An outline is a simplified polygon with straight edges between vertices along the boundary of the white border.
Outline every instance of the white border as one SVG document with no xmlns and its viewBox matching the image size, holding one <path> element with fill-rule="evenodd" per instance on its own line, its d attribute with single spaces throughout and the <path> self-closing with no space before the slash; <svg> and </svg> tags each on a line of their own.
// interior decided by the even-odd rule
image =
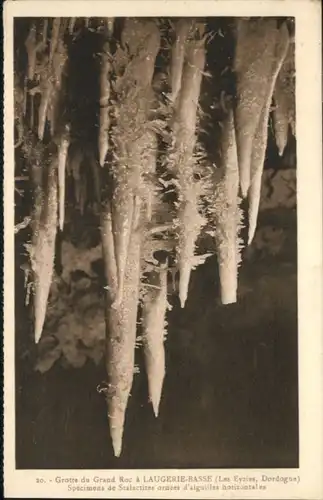
<svg viewBox="0 0 323 500">
<path fill-rule="evenodd" d="M 5 385 L 4 402 L 4 475 L 5 497 L 40 498 L 44 497 L 61 498 L 105 498 L 107 494 L 80 492 L 68 493 L 67 487 L 56 483 L 55 476 L 68 477 L 118 476 L 123 471 L 37 471 L 15 470 L 15 424 L 14 335 L 14 215 L 14 194 L 13 107 L 13 17 L 30 16 L 110 16 L 295 16 L 296 20 L 297 141 L 298 227 L 298 284 L 299 346 L 300 468 L 296 470 L 253 470 L 221 471 L 226 475 L 255 475 L 259 477 L 262 473 L 297 476 L 300 482 L 287 485 L 275 482 L 263 493 L 257 492 L 234 491 L 217 493 L 205 491 L 194 493 L 183 490 L 177 493 L 169 492 L 157 495 L 147 492 L 108 494 L 109 498 L 268 498 L 323 499 L 323 435 L 322 431 L 323 413 L 323 335 L 322 307 L 323 303 L 322 266 L 323 247 L 322 242 L 322 159 L 321 70 L 321 2 L 306 0 L 272 0 L 260 1 L 252 0 L 144 1 L 83 1 L 73 0 L 44 2 L 23 0 L 7 2 L 4 6 L 5 137 L 4 176 L 4 378 Z M 175 475 L 176 471 L 147 471 L 133 471 L 133 476 L 153 475 L 165 473 Z M 215 470 L 204 471 L 199 470 L 198 474 L 211 473 L 215 476 L 222 472 Z M 44 477 L 45 483 L 36 484 L 36 477 Z M 181 474 L 192 474 L 192 470 L 184 470 Z M 131 476 L 131 471 L 124 471 L 125 476 Z"/>
</svg>

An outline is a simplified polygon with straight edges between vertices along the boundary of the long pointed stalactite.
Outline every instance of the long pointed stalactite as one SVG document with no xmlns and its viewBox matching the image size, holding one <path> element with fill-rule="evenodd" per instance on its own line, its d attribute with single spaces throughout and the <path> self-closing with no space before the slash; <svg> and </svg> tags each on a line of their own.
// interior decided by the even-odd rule
<svg viewBox="0 0 323 500">
<path fill-rule="evenodd" d="M 51 336 L 58 341 L 47 359 L 39 349 L 38 369 L 46 372 L 61 356 L 74 366 L 81 366 L 88 357 L 78 346 L 79 334 L 64 325 L 51 332 L 51 309 L 59 280 L 56 261 L 62 248 L 71 250 L 75 238 L 81 249 L 100 257 L 103 262 L 105 346 L 104 352 L 83 328 L 83 341 L 105 357 L 106 381 L 100 389 L 106 397 L 109 428 L 115 457 L 121 455 L 125 418 L 135 370 L 135 347 L 142 344 L 150 401 L 156 418 L 160 412 L 166 366 L 165 357 L 168 311 L 178 290 L 170 278 L 179 275 L 178 302 L 182 309 L 188 301 L 192 270 L 216 253 L 222 304 L 236 303 L 238 295 L 238 270 L 241 258 L 243 215 L 240 197 L 249 198 L 248 244 L 255 234 L 271 110 L 278 151 L 282 156 L 288 142 L 289 130 L 295 135 L 295 81 L 294 48 L 286 22 L 270 18 L 239 18 L 227 25 L 234 41 L 233 58 L 226 63 L 234 78 L 234 91 L 223 87 L 221 95 L 234 95 L 218 120 L 221 132 L 214 140 L 218 160 L 215 164 L 200 136 L 209 117 L 207 106 L 224 107 L 214 92 L 206 106 L 200 99 L 205 77 L 218 86 L 223 75 L 207 68 L 207 57 L 216 36 L 206 19 L 71 18 L 28 19 L 16 54 L 14 83 L 16 176 L 20 179 L 26 177 L 32 196 L 30 211 L 16 227 L 16 232 L 26 229 L 27 273 L 31 277 L 35 342 L 42 344 Z M 92 74 L 79 76 L 75 70 L 84 38 L 91 53 L 86 60 Z M 207 252 L 200 251 L 199 240 L 211 233 L 213 245 Z M 94 87 L 79 97 L 78 91 L 86 75 Z M 87 231 L 89 220 L 96 235 L 95 244 L 89 245 Z M 65 268 L 60 279 L 64 288 L 68 272 Z M 87 266 L 85 283 L 92 271 Z M 69 258 L 64 254 L 61 260 L 65 265 Z"/>
<path fill-rule="evenodd" d="M 268 80 L 271 75 L 271 63 L 275 55 L 277 23 L 276 19 L 253 19 L 245 18 L 236 20 L 236 48 L 234 62 L 234 69 L 236 77 L 236 101 L 234 110 L 240 181 L 242 195 L 246 198 L 251 182 L 251 159 L 253 148 L 253 143 L 263 107 L 267 97 Z"/>
<path fill-rule="evenodd" d="M 249 196 L 249 216 L 248 245 L 252 242 L 256 229 L 261 190 L 261 181 L 265 158 L 267 144 L 269 115 L 275 86 L 277 77 L 287 53 L 289 42 L 289 33 L 286 24 L 283 24 L 280 29 L 276 29 L 276 37 L 275 50 L 272 59 L 267 63 L 271 62 L 271 71 L 266 84 L 267 91 L 256 131 L 254 138 L 252 155 L 251 156 L 251 182 Z"/>
<path fill-rule="evenodd" d="M 98 143 L 99 149 L 99 161 L 101 166 L 103 166 L 109 147 L 109 142 L 110 112 L 109 108 L 110 88 L 110 81 L 111 63 L 109 55 L 110 46 L 109 42 L 110 34 L 107 27 L 107 32 L 102 50 L 100 76 L 100 112 L 99 135 L 99 139 Z"/>
<path fill-rule="evenodd" d="M 196 141 L 196 132 L 198 105 L 203 72 L 205 64 L 204 23 L 193 23 L 188 19 L 187 36 L 180 85 L 176 82 L 173 91 L 177 96 L 174 107 L 172 148 L 168 166 L 175 175 L 178 193 L 178 237 L 177 256 L 180 275 L 179 294 L 181 307 L 184 307 L 187 299 L 190 277 L 194 257 L 196 241 L 204 222 L 199 210 L 199 185 L 194 179 L 195 160 L 194 156 Z"/>
<path fill-rule="evenodd" d="M 41 185 L 35 183 L 34 194 L 34 208 L 32 218 L 32 237 L 31 242 L 28 246 L 31 268 L 33 275 L 34 297 L 34 329 L 35 342 L 38 343 L 41 336 L 46 315 L 47 303 L 54 270 L 55 242 L 57 230 L 57 203 L 58 199 L 57 186 L 57 181 L 58 177 L 57 172 L 58 167 L 56 158 L 47 160 L 47 165 L 44 161 L 44 157 L 42 157 L 42 165 L 33 165 L 33 169 L 43 170 L 35 175 L 41 177 Z"/>
<path fill-rule="evenodd" d="M 217 252 L 221 295 L 221 300 L 223 304 L 228 304 L 236 302 L 237 298 L 238 280 L 238 266 L 240 262 L 240 249 L 241 245 L 240 234 L 242 214 L 241 215 L 239 192 L 239 174 L 234 124 L 233 113 L 230 109 L 222 125 L 221 150 L 221 162 L 222 164 L 218 182 L 215 183 L 215 187 L 210 197 L 210 211 L 211 219 L 214 224 L 214 235 Z"/>
<path fill-rule="evenodd" d="M 124 423 L 126 410 L 133 380 L 135 364 L 134 359 L 137 323 L 137 312 L 139 296 L 140 264 L 140 259 L 141 237 L 140 231 L 134 231 L 130 238 L 130 246 L 127 254 L 127 258 L 124 282 L 124 288 L 122 300 L 117 309 L 109 307 L 107 315 L 108 319 L 107 325 L 108 329 L 106 361 L 108 380 L 107 398 L 108 412 L 108 418 L 113 446 L 114 452 L 117 457 L 121 454 Z"/>
<path fill-rule="evenodd" d="M 275 136 L 279 155 L 282 156 L 285 150 L 288 140 L 289 129 L 295 137 L 296 135 L 295 88 L 295 45 L 293 41 L 290 41 L 288 51 L 282 65 L 281 69 L 278 73 L 277 79 L 274 91 L 274 102 L 273 117 Z"/>
<path fill-rule="evenodd" d="M 163 384 L 165 375 L 165 353 L 164 344 L 166 320 L 166 315 L 168 306 L 167 297 L 167 262 L 161 264 L 158 270 L 151 274 L 150 280 L 146 289 L 143 304 L 143 335 L 143 340 L 146 370 L 148 379 L 149 397 L 152 403 L 155 416 L 158 416 Z"/>
</svg>

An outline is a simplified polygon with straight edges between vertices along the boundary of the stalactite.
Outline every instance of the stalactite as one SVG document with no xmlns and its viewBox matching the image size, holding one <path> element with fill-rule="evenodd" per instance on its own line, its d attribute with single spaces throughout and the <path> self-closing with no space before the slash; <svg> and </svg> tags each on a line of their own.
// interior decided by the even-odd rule
<svg viewBox="0 0 323 500">
<path fill-rule="evenodd" d="M 53 85 L 52 81 L 50 77 L 50 67 L 48 57 L 45 55 L 43 55 L 41 64 L 39 68 L 38 79 L 39 77 L 39 85 L 31 89 L 29 92 L 32 99 L 32 105 L 33 103 L 33 98 L 35 94 L 40 93 L 41 98 L 38 110 L 38 137 L 41 142 L 44 137 L 47 116 L 50 99 L 52 93 Z M 33 121 L 31 124 L 31 128 L 33 128 Z M 30 116 L 33 118 L 33 111 Z"/>
<path fill-rule="evenodd" d="M 100 87 L 100 113 L 99 136 L 99 157 L 100 165 L 103 166 L 105 159 L 109 146 L 109 137 L 108 139 L 110 121 L 109 114 L 110 83 L 109 78 L 110 78 L 111 66 L 109 58 L 109 42 L 105 41 L 102 51 L 101 62 Z"/>
<path fill-rule="evenodd" d="M 60 23 L 59 37 L 57 42 L 55 51 L 52 56 L 51 77 L 53 84 L 49 99 L 47 117 L 50 123 L 50 132 L 52 137 L 54 137 L 58 127 L 59 122 L 61 121 L 60 111 L 60 98 L 65 89 L 62 88 L 63 76 L 68 58 L 67 48 L 64 41 L 65 27 L 65 23 Z"/>
<path fill-rule="evenodd" d="M 23 89 L 21 89 L 19 82 L 19 78 L 15 72 L 14 79 L 14 109 L 16 129 L 18 134 L 17 140 L 15 143 L 15 148 L 19 147 L 23 143 L 24 137 L 24 106 L 25 94 Z"/>
<path fill-rule="evenodd" d="M 60 139 L 58 150 L 58 173 L 59 195 L 59 225 L 61 232 L 64 226 L 65 210 L 65 188 L 66 166 L 69 146 L 70 144 L 70 127 L 71 126 L 67 125 Z"/>
<path fill-rule="evenodd" d="M 43 23 L 42 30 L 42 43 L 44 47 L 47 45 L 48 35 L 48 27 L 49 23 L 47 18 L 44 18 Z"/>
<path fill-rule="evenodd" d="M 41 97 L 40 104 L 38 110 L 38 136 L 41 141 L 43 140 L 46 126 L 46 120 L 49 118 L 51 135 L 54 136 L 56 125 L 56 119 L 58 112 L 58 94 L 61 89 L 62 83 L 62 76 L 67 58 L 67 52 L 63 38 L 65 28 L 56 18 L 53 22 L 52 35 L 50 42 L 50 53 L 49 57 L 43 49 L 41 61 L 36 69 L 39 84 L 29 91 L 31 98 L 38 92 Z M 52 39 L 55 35 L 55 41 Z M 46 48 L 42 45 L 42 49 Z"/>
<path fill-rule="evenodd" d="M 168 159 L 168 167 L 177 178 L 179 199 L 178 214 L 178 235 L 179 239 L 177 249 L 178 264 L 180 272 L 180 297 L 181 307 L 185 306 L 187 296 L 193 257 L 195 249 L 195 243 L 204 221 L 199 212 L 199 190 L 197 184 L 194 180 L 194 168 L 195 164 L 194 153 L 196 138 L 197 109 L 203 72 L 205 63 L 205 55 L 204 38 L 196 40 L 191 40 L 186 48 L 186 52 L 180 91 L 174 114 L 173 129 L 172 149 Z"/>
<path fill-rule="evenodd" d="M 112 17 L 107 17 L 109 18 L 105 18 L 105 22 L 107 30 L 108 33 L 110 37 L 113 35 L 114 25 L 114 18 Z"/>
<path fill-rule="evenodd" d="M 34 78 L 35 71 L 36 65 L 37 51 L 36 34 L 37 33 L 36 28 L 36 23 L 33 22 L 30 27 L 29 33 L 27 38 L 25 42 L 26 52 L 27 50 L 28 63 L 28 67 L 27 76 L 29 80 L 33 80 Z"/>
<path fill-rule="evenodd" d="M 288 138 L 289 127 L 291 127 L 292 134 L 296 136 L 295 125 L 295 66 L 294 55 L 295 47 L 293 43 L 290 43 L 288 52 L 278 75 L 276 82 L 274 93 L 274 101 L 273 118 L 275 137 L 279 155 L 282 156 L 286 147 Z"/>
<path fill-rule="evenodd" d="M 191 271 L 193 267 L 196 243 L 202 227 L 204 225 L 205 221 L 199 212 L 198 206 L 199 194 L 199 186 L 196 184 L 192 184 L 191 186 L 187 186 L 184 193 L 185 201 L 180 202 L 180 206 L 178 212 L 179 229 L 178 230 L 178 240 L 176 249 L 178 261 L 178 265 L 180 274 L 179 289 L 179 295 L 181 307 L 184 308 L 187 299 L 190 280 Z"/>
<path fill-rule="evenodd" d="M 73 35 L 74 31 L 77 18 L 75 17 L 71 17 L 69 21 L 69 28 L 68 26 L 69 34 L 72 35 Z"/>
<path fill-rule="evenodd" d="M 59 40 L 60 29 L 61 23 L 61 18 L 54 18 L 52 24 L 51 36 L 50 41 L 50 43 L 49 62 L 52 62 Z"/>
<path fill-rule="evenodd" d="M 136 338 L 137 312 L 139 296 L 140 262 L 140 253 L 141 235 L 139 231 L 134 231 L 131 236 L 125 272 L 124 283 L 124 291 L 121 302 L 118 308 L 114 308 L 108 307 L 107 313 L 108 321 L 108 330 L 106 364 L 108 379 L 107 404 L 108 404 L 108 417 L 114 453 L 117 458 L 121 454 L 123 430 L 126 410 L 132 384 L 134 371 L 134 357 Z"/>
<path fill-rule="evenodd" d="M 29 247 L 28 245 L 34 285 L 34 310 L 35 326 L 34 334 L 36 344 L 40 340 L 46 316 L 47 303 L 54 269 L 55 245 L 57 226 L 57 159 L 54 157 L 50 162 L 47 169 L 48 179 L 43 173 L 43 181 L 41 186 L 36 185 L 35 192 L 35 202 L 32 220 L 32 239 Z M 41 168 L 46 170 L 45 164 L 34 168 Z"/>
<path fill-rule="evenodd" d="M 277 77 L 287 53 L 289 42 L 289 33 L 286 23 L 283 23 L 279 30 L 275 30 L 276 40 L 275 51 L 271 61 L 268 61 L 268 65 L 271 63 L 270 67 L 271 71 L 267 79 L 265 100 L 254 139 L 251 160 L 251 182 L 250 191 L 248 195 L 249 203 L 249 208 L 248 215 L 249 219 L 248 240 L 249 246 L 253 239 L 255 233 L 260 199 L 261 191 L 261 181 L 265 158 L 268 134 L 268 123 L 271 103 L 272 103 L 273 94 Z"/>
<path fill-rule="evenodd" d="M 221 140 L 221 168 L 222 172 L 221 179 L 215 183 L 215 188 L 213 202 L 211 197 L 211 206 L 209 211 L 216 227 L 214 233 L 216 244 L 221 292 L 221 299 L 223 304 L 230 304 L 237 301 L 238 274 L 238 270 L 240 247 L 239 232 L 241 228 L 240 221 L 241 217 L 238 194 L 239 186 L 239 173 L 235 135 L 233 112 L 230 110 L 223 124 Z"/>
<path fill-rule="evenodd" d="M 144 294 L 142 319 L 143 327 L 143 341 L 146 370 L 148 379 L 149 397 L 152 403 L 155 416 L 158 416 L 163 383 L 165 374 L 165 351 L 164 347 L 165 325 L 165 318 L 168 305 L 167 300 L 167 282 L 168 262 L 160 265 L 158 270 L 152 273 Z"/>
<path fill-rule="evenodd" d="M 274 54 L 276 43 L 276 31 L 277 21 L 273 19 L 260 19 L 252 20 L 239 18 L 236 22 L 236 48 L 234 62 L 234 70 L 236 77 L 237 96 L 234 111 L 240 182 L 242 196 L 246 197 L 250 186 L 251 178 L 251 158 L 254 139 L 262 110 L 267 94 L 267 82 L 271 75 L 271 64 Z"/>
</svg>

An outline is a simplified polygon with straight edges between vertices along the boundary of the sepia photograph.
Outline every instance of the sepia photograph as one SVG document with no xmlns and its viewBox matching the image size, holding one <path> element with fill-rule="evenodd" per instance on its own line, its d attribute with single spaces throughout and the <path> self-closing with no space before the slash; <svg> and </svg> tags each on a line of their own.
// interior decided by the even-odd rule
<svg viewBox="0 0 323 500">
<path fill-rule="evenodd" d="M 14 25 L 15 161 L 16 379 L 16 462 L 21 468 L 262 467 L 298 467 L 298 462 L 296 140 L 294 35 L 294 18 L 62 18 L 18 18 Z"/>
<path fill-rule="evenodd" d="M 12 295 L 12 381 L 14 461 L 16 471 L 56 471 L 50 482 L 66 483 L 64 492 L 117 491 L 132 495 L 151 490 L 160 498 L 180 490 L 177 482 L 199 495 L 259 493 L 271 484 L 299 484 L 301 462 L 300 353 L 300 320 L 299 177 L 299 126 L 297 42 L 298 18 L 293 15 L 215 15 L 205 9 L 197 16 L 182 8 L 182 15 L 147 15 L 143 13 L 105 17 L 71 17 L 60 8 L 61 17 L 31 13 L 13 17 L 12 38 L 12 203 Z M 88 486 L 63 474 L 71 470 L 90 472 Z M 136 488 L 132 479 L 116 479 L 118 471 L 143 472 Z M 243 476 L 225 477 L 233 469 L 245 471 Z M 110 472 L 110 479 L 98 478 L 96 471 Z M 264 470 L 260 480 L 252 476 L 253 469 Z M 204 472 L 217 469 L 215 478 Z M 40 474 L 36 482 L 46 482 Z"/>
</svg>

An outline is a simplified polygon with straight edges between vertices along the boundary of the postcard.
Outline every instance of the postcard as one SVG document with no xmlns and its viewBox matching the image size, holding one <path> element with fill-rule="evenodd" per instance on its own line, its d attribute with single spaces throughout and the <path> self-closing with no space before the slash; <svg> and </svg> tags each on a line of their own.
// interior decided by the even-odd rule
<svg viewBox="0 0 323 500">
<path fill-rule="evenodd" d="M 319 500 L 323 498 L 323 406 L 322 139 L 321 2 L 307 0 L 91 1 L 11 1 L 4 4 L 4 486 L 5 498 L 175 498 L 294 499 Z"/>
</svg>

